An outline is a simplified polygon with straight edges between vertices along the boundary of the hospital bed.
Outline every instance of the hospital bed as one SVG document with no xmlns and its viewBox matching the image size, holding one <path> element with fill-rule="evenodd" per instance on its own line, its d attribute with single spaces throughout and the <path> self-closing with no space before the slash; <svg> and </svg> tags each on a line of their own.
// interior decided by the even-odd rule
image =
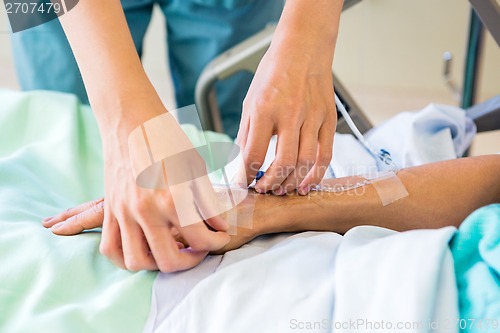
<svg viewBox="0 0 500 333">
<path fill-rule="evenodd" d="M 465 64 L 463 90 L 461 98 L 461 104 L 462 108 L 467 109 L 468 116 L 474 119 L 479 132 L 490 131 L 500 129 L 500 94 L 478 105 L 474 105 L 475 101 L 477 86 L 476 82 L 478 74 L 482 45 L 482 37 L 485 28 L 489 31 L 499 47 L 500 45 L 500 3 L 495 0 L 469 0 L 472 5 L 469 32 L 469 42 L 467 46 L 466 60 Z"/>
<path fill-rule="evenodd" d="M 500 205 L 482 208 L 468 218 L 457 232 L 449 228 L 401 233 L 378 228 L 360 227 L 343 236 L 333 233 L 308 233 L 262 237 L 238 250 L 222 256 L 211 256 L 193 270 L 172 274 L 159 274 L 155 272 L 128 272 L 115 267 L 98 252 L 100 232 L 92 231 L 73 237 L 57 237 L 40 225 L 41 218 L 103 195 L 102 154 L 98 128 L 90 109 L 80 104 L 75 96 L 48 92 L 23 93 L 0 90 L 0 333 L 59 332 L 175 332 L 355 332 L 367 331 L 422 332 L 434 331 L 445 332 L 498 332 L 500 315 Z M 359 127 L 371 125 L 356 117 L 357 109 L 338 82 L 335 87 L 346 103 Z M 205 125 L 213 115 L 210 106 L 202 112 Z M 352 319 L 365 321 L 358 329 L 350 328 Z M 209 133 L 213 140 L 223 140 L 223 134 Z M 381 327 L 381 320 L 401 327 Z M 211 89 L 203 89 L 201 96 L 208 96 Z"/>
<path fill-rule="evenodd" d="M 487 324 L 491 333 L 500 315 L 500 205 L 486 207 L 467 219 L 456 233 L 453 228 L 400 233 L 375 227 L 355 228 L 344 236 L 333 233 L 308 232 L 295 235 L 285 234 L 258 238 L 248 245 L 222 256 L 211 256 L 193 270 L 172 274 L 159 274 L 155 272 L 127 272 L 116 267 L 99 253 L 100 232 L 92 231 L 71 237 L 56 236 L 41 225 L 41 219 L 103 195 L 102 154 L 98 128 L 90 108 L 80 104 L 75 96 L 51 92 L 35 92 L 25 93 L 0 90 L 0 271 L 0 333 L 119 332 L 169 333 L 200 332 L 350 332 L 335 327 L 352 319 L 367 319 L 366 325 L 383 321 L 417 326 L 404 332 L 426 332 L 425 327 L 445 319 L 443 332 L 457 332 L 462 319 L 482 319 L 483 330 Z M 411 121 L 396 124 L 409 141 L 412 136 Z M 222 134 L 207 133 L 190 139 L 208 138 L 218 142 L 229 139 Z M 345 137 L 338 137 L 336 153 L 341 153 Z M 421 125 L 426 114 L 405 115 L 418 118 Z M 464 126 L 448 117 L 450 127 Z M 427 113 L 437 114 L 431 106 Z M 458 108 L 454 114 L 464 116 Z M 450 146 L 446 143 L 432 148 Z"/>
</svg>

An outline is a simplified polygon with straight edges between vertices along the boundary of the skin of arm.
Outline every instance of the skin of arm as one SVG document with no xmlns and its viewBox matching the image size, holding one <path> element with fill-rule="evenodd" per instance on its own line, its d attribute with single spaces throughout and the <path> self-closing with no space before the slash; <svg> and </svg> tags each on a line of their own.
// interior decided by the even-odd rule
<svg viewBox="0 0 500 333">
<path fill-rule="evenodd" d="M 263 162 L 271 135 L 278 134 L 278 141 L 276 159 L 256 188 L 257 192 L 264 193 L 271 190 L 276 194 L 292 193 L 296 188 L 300 194 L 306 194 L 312 185 L 319 184 L 331 159 L 333 140 L 337 119 L 333 93 L 333 86 L 331 70 L 343 1 L 337 0 L 290 0 L 286 3 L 269 49 L 260 63 L 243 104 L 243 113 L 237 140 L 244 152 L 246 180 L 250 184 Z"/>
<path fill-rule="evenodd" d="M 410 195 L 384 207 L 373 185 L 366 185 L 363 192 L 356 191 L 357 195 L 353 195 L 354 190 L 339 193 L 319 192 L 311 192 L 308 197 L 295 194 L 282 196 L 259 194 L 251 190 L 248 196 L 237 208 L 239 217 L 252 219 L 253 229 L 237 228 L 237 236 L 231 236 L 231 241 L 223 248 L 213 252 L 219 254 L 239 247 L 260 235 L 283 232 L 330 231 L 343 234 L 352 228 L 361 225 L 370 225 L 383 227 L 399 231 L 418 229 L 438 228 L 446 226 L 459 226 L 467 216 L 475 210 L 488 204 L 500 202 L 500 155 L 466 158 L 436 163 L 400 170 L 398 176 Z M 54 222 L 43 224 L 48 227 L 59 222 L 61 227 L 53 232 L 62 235 L 73 235 L 102 225 L 102 215 L 77 206 L 77 208 L 61 213 Z"/>
<path fill-rule="evenodd" d="M 493 203 L 500 203 L 500 155 L 492 155 L 452 160 L 404 169 L 398 172 L 398 176 L 410 195 L 383 207 L 374 185 L 366 185 L 361 195 L 352 195 L 360 192 L 353 190 L 340 193 L 312 192 L 306 197 L 295 194 L 283 196 L 251 194 L 249 198 L 251 204 L 255 206 L 253 217 L 253 229 L 238 228 L 236 236 L 222 249 L 214 252 L 219 254 L 238 247 L 261 235 L 283 232 L 330 231 L 343 234 L 352 228 L 361 225 L 379 226 L 399 231 L 438 228 L 449 226 L 459 226 L 467 216 L 480 207 Z"/>
<path fill-rule="evenodd" d="M 266 210 L 275 207 L 279 212 L 269 214 L 275 222 L 259 224 L 258 218 L 255 226 L 259 233 L 270 233 L 288 231 L 293 232 L 309 230 L 338 232 L 342 234 L 357 225 L 373 225 L 401 231 L 424 228 L 438 228 L 451 225 L 458 227 L 465 218 L 477 208 L 500 201 L 500 155 L 493 155 L 452 160 L 404 169 L 398 172 L 398 176 L 410 195 L 383 207 L 373 184 L 365 185 L 365 192 L 360 195 L 350 195 L 348 191 L 340 193 L 319 192 L 308 198 L 294 195 L 285 197 L 269 197 Z"/>
</svg>

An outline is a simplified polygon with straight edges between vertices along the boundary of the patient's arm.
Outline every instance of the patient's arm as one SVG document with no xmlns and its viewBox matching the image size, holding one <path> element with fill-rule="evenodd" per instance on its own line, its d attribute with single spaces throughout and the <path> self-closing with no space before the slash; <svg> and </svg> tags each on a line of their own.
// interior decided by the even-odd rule
<svg viewBox="0 0 500 333">
<path fill-rule="evenodd" d="M 232 237 L 232 241 L 219 252 L 236 248 L 260 235 L 281 232 L 295 232 L 311 230 L 344 233 L 353 227 L 360 225 L 374 225 L 401 231 L 422 228 L 437 228 L 450 225 L 457 226 L 473 211 L 482 206 L 500 201 L 500 155 L 494 155 L 453 160 L 400 170 L 398 176 L 409 192 L 408 196 L 386 206 L 383 206 L 373 185 L 365 185 L 364 191 L 356 190 L 339 193 L 313 192 L 309 196 L 289 195 L 284 196 L 262 195 L 251 191 L 245 201 L 238 206 L 238 211 L 244 216 L 248 209 L 253 207 L 252 229 L 238 228 L 237 235 Z M 63 235 L 69 235 L 78 233 L 85 229 L 96 227 L 103 223 L 99 209 L 80 217 L 75 217 L 63 223 L 53 232 Z M 49 227 L 70 217 L 86 209 L 79 208 L 62 213 L 44 226 Z"/>
<path fill-rule="evenodd" d="M 320 192 L 316 193 L 312 192 L 309 196 L 292 195 L 282 196 L 251 194 L 250 199 L 255 200 L 255 208 L 252 230 L 238 228 L 238 234 L 221 252 L 237 247 L 259 235 L 282 232 L 317 231 L 334 231 L 342 234 L 355 226 L 364 225 L 380 226 L 400 231 L 423 228 L 439 228 L 445 226 L 459 226 L 464 219 L 476 209 L 491 203 L 500 202 L 500 154 L 453 160 L 404 169 L 398 172 L 398 176 L 405 186 L 410 195 L 388 205 L 383 206 L 373 185 L 366 185 L 364 191 L 356 190 L 339 193 Z M 352 195 L 356 192 L 362 194 Z"/>
</svg>

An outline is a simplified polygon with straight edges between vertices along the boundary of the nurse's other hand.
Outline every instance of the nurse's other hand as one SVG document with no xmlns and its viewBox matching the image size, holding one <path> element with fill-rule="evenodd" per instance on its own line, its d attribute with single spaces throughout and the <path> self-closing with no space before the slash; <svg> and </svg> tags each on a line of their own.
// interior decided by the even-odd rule
<svg viewBox="0 0 500 333">
<path fill-rule="evenodd" d="M 133 271 L 144 270 L 159 270 L 169 272 L 187 269 L 197 265 L 209 252 L 223 247 L 230 239 L 228 234 L 223 231 L 227 229 L 227 223 L 219 216 L 204 219 L 200 218 L 200 222 L 181 227 L 174 204 L 172 195 L 169 189 L 147 189 L 137 185 L 133 173 L 129 155 L 128 136 L 132 130 L 146 121 L 167 111 L 158 99 L 148 98 L 142 101 L 135 95 L 132 101 L 121 100 L 122 104 L 117 107 L 115 117 L 99 122 L 103 144 L 106 201 L 103 203 L 95 202 L 92 209 L 103 215 L 103 225 L 100 251 L 116 265 Z M 185 169 L 206 168 L 200 156 L 189 156 L 188 160 L 178 160 L 180 164 L 186 164 Z M 79 217 L 75 220 L 83 229 L 96 223 L 96 214 L 87 214 Z M 178 232 L 187 242 L 190 247 L 180 249 L 174 236 Z M 203 206 L 195 196 L 192 201 L 203 212 Z M 179 131 L 178 137 L 185 134 L 177 125 L 172 131 Z M 45 225 L 51 225 L 55 221 L 49 220 Z M 123 105 L 127 105 L 127 109 L 122 109 Z"/>
<path fill-rule="evenodd" d="M 337 119 L 331 71 L 331 61 L 322 62 L 305 53 L 295 54 L 288 48 L 286 53 L 271 47 L 261 61 L 243 104 L 243 112 L 237 142 L 242 147 L 248 184 L 252 181 L 264 161 L 271 136 L 275 134 L 278 136 L 276 157 L 264 177 L 260 179 L 256 186 L 256 190 L 262 193 L 271 190 L 278 195 L 291 192 L 296 188 L 301 195 L 308 193 L 311 186 L 319 183 L 323 177 L 332 157 L 332 148 Z"/>
<path fill-rule="evenodd" d="M 210 252 L 213 254 L 222 254 L 228 251 L 236 249 L 247 243 L 256 237 L 264 234 L 285 231 L 298 231 L 294 228 L 296 216 L 291 217 L 288 213 L 287 205 L 297 205 L 296 196 L 290 197 L 288 196 L 280 197 L 269 195 L 260 195 L 250 190 L 247 197 L 236 207 L 232 210 L 228 212 L 224 212 L 221 216 L 225 217 L 229 212 L 231 216 L 238 216 L 238 223 L 247 227 L 238 227 L 236 231 L 236 235 L 230 235 L 230 242 L 223 247 Z M 104 197 L 64 211 L 49 219 L 43 220 L 43 225 L 57 235 L 66 236 L 76 235 L 86 230 L 102 227 L 104 218 Z M 182 249 L 189 245 L 177 230 L 173 230 L 173 235 L 179 248 Z"/>
<path fill-rule="evenodd" d="M 54 234 L 62 236 L 69 236 L 76 235 L 88 230 L 102 227 L 104 218 L 104 198 L 91 201 L 69 209 L 64 211 L 49 219 L 42 220 L 44 227 L 50 228 Z M 222 248 L 212 251 L 213 254 L 222 254 L 226 252 L 240 247 L 261 234 L 258 230 L 261 230 L 260 225 L 256 223 L 255 228 L 238 228 L 237 235 L 231 235 L 231 240 Z M 248 214 L 248 207 L 251 206 L 255 207 L 255 194 L 252 193 L 238 206 L 239 214 L 247 214 L 249 219 L 258 216 L 257 221 L 261 221 L 264 214 L 268 213 L 270 209 L 259 209 L 253 214 Z M 189 246 L 182 236 L 177 230 L 173 230 L 173 235 L 180 250 Z"/>
</svg>

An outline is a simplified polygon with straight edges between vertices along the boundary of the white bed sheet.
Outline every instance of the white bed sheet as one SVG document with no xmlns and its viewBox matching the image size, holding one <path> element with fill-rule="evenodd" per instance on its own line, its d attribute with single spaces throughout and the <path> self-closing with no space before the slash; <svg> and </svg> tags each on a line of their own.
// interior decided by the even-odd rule
<svg viewBox="0 0 500 333">
<path fill-rule="evenodd" d="M 260 237 L 242 248 L 224 255 L 209 257 L 195 269 L 175 274 L 159 274 L 154 286 L 152 307 L 144 332 L 307 332 L 312 332 L 306 326 L 315 325 L 314 332 L 329 332 L 337 326 L 352 319 L 381 320 L 414 324 L 407 332 L 428 332 L 441 320 L 440 332 L 447 332 L 442 324 L 457 317 L 456 290 L 451 257 L 447 244 L 455 229 L 426 230 L 398 233 L 377 227 L 359 227 L 351 230 L 343 237 L 334 233 L 318 233 L 308 232 L 295 235 L 284 235 Z M 460 108 L 436 105 L 430 105 L 420 112 L 401 114 L 370 132 L 369 140 L 374 147 L 388 149 L 399 166 L 405 167 L 457 157 L 470 142 L 475 134 L 475 127 Z M 381 167 L 352 136 L 336 135 L 332 171 L 338 177 Z M 362 327 L 350 325 L 335 332 L 363 332 Z M 269 165 L 273 158 L 275 140 L 270 145 L 265 165 Z"/>
<path fill-rule="evenodd" d="M 176 332 L 239 332 L 307 332 L 372 332 L 374 325 L 394 328 L 402 324 L 406 332 L 428 332 L 437 324 L 441 323 L 440 332 L 453 332 L 453 326 L 444 324 L 458 317 L 457 295 L 451 254 L 448 248 L 448 242 L 456 229 L 452 227 L 435 230 L 420 230 L 400 233 L 378 227 L 364 226 L 352 229 L 345 236 L 324 232 L 307 232 L 289 236 L 282 235 L 265 240 L 259 239 L 236 251 L 232 251 L 221 260 L 221 256 L 210 257 L 193 273 L 165 274 L 155 282 L 153 305 L 145 332 L 151 333 Z M 199 276 L 199 282 L 191 286 L 192 276 Z M 183 274 L 189 277 L 188 283 L 180 282 Z M 185 297 L 179 298 L 179 290 L 185 293 Z"/>
</svg>

